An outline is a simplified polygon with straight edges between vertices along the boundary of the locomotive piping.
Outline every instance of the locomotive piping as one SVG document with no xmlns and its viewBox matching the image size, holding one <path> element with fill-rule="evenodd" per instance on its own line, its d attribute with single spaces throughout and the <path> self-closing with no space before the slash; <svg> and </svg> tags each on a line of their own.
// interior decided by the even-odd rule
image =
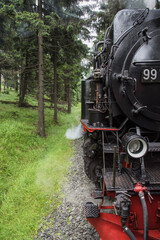
<svg viewBox="0 0 160 240">
<path fill-rule="evenodd" d="M 125 225 L 124 224 L 123 229 L 131 240 L 136 240 L 135 236 L 134 235 L 129 228 Z"/>
<path fill-rule="evenodd" d="M 143 238 L 144 240 L 148 240 L 148 211 L 145 199 L 144 194 L 141 190 L 139 193 L 139 196 L 141 201 L 143 212 L 143 220 L 144 224 L 143 222 L 144 226 L 144 234 Z"/>
<path fill-rule="evenodd" d="M 97 60 L 98 57 L 102 54 L 103 54 L 106 48 L 107 44 L 107 39 L 109 44 L 110 40 L 109 38 L 108 40 L 108 37 L 110 30 L 112 26 L 112 25 L 108 27 L 105 33 L 104 41 L 101 41 L 97 43 L 95 47 L 95 52 L 98 54 L 95 56 L 95 60 Z M 101 52 L 98 53 L 98 49 L 99 45 L 100 45 L 103 44 L 103 48 Z"/>
<path fill-rule="evenodd" d="M 97 43 L 95 47 L 95 52 L 99 52 L 98 51 L 99 44 L 100 45 L 104 44 L 104 41 L 101 41 Z M 97 56 L 96 55 L 96 57 L 97 57 Z"/>
</svg>

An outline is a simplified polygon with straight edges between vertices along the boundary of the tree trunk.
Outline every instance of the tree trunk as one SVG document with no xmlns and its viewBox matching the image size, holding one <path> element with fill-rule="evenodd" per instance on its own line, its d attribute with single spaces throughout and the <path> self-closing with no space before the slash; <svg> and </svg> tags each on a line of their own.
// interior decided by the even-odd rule
<svg viewBox="0 0 160 240">
<path fill-rule="evenodd" d="M 17 73 L 15 73 L 14 78 L 15 84 L 14 82 L 15 86 L 15 90 L 18 94 L 18 77 Z"/>
<path fill-rule="evenodd" d="M 67 79 L 65 78 L 64 78 L 64 101 L 68 102 L 67 101 L 67 97 L 68 89 Z"/>
<path fill-rule="evenodd" d="M 21 89 L 19 97 L 19 107 L 21 107 L 25 106 L 25 97 L 27 90 L 27 77 L 26 73 L 22 73 L 21 76 Z"/>
<path fill-rule="evenodd" d="M 24 100 L 22 96 L 24 94 L 22 94 L 24 86 L 24 72 L 23 74 L 22 70 L 21 68 L 20 82 L 20 86 L 19 99 L 19 107 L 22 107 L 24 102 Z"/>
<path fill-rule="evenodd" d="M 0 93 L 2 89 L 1 90 L 2 80 L 2 75 L 0 71 Z"/>
<path fill-rule="evenodd" d="M 57 61 L 56 54 L 55 52 L 53 65 L 54 69 L 54 120 L 57 124 L 58 121 L 57 114 Z"/>
<path fill-rule="evenodd" d="M 68 83 L 68 113 L 71 113 L 71 81 L 69 78 Z"/>
<path fill-rule="evenodd" d="M 51 93 L 50 98 L 51 102 L 51 106 L 53 106 L 54 102 L 54 80 L 53 78 L 51 89 Z M 53 66 L 53 70 L 54 68 L 54 60 L 52 58 Z"/>
<path fill-rule="evenodd" d="M 39 81 L 38 98 L 38 130 L 37 128 L 38 133 L 41 137 L 45 137 L 45 133 L 44 118 L 44 86 L 43 69 L 43 38 L 41 30 L 39 30 L 38 35 L 38 39 L 39 57 Z M 42 0 L 38 0 L 39 14 L 39 19 L 43 20 L 42 19 Z"/>
<path fill-rule="evenodd" d="M 29 63 L 28 65 L 28 53 L 26 50 L 26 54 L 25 59 L 26 59 L 25 66 L 25 72 L 21 73 L 21 84 L 19 98 L 19 107 L 21 107 L 25 106 L 25 96 L 27 92 L 28 78 L 28 74 L 27 72 Z"/>
<path fill-rule="evenodd" d="M 4 78 L 4 93 L 6 89 L 6 82 Z"/>
</svg>

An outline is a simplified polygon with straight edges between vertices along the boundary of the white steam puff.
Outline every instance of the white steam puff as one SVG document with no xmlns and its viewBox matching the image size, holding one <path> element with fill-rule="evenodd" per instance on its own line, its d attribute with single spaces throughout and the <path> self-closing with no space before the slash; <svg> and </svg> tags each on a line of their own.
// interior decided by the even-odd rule
<svg viewBox="0 0 160 240">
<path fill-rule="evenodd" d="M 73 140 L 81 138 L 83 136 L 83 132 L 81 122 L 77 127 L 73 126 L 71 127 L 73 128 L 67 129 L 67 130 L 65 134 L 66 138 L 68 139 L 72 139 Z"/>
</svg>

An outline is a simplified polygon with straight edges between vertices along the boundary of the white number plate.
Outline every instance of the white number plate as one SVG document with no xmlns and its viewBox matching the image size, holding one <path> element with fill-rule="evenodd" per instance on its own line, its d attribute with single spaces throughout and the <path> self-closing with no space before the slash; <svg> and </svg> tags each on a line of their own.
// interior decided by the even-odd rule
<svg viewBox="0 0 160 240">
<path fill-rule="evenodd" d="M 157 68 L 145 68 L 142 73 L 142 82 L 145 83 L 151 83 L 160 82 L 160 67 L 159 69 Z"/>
</svg>

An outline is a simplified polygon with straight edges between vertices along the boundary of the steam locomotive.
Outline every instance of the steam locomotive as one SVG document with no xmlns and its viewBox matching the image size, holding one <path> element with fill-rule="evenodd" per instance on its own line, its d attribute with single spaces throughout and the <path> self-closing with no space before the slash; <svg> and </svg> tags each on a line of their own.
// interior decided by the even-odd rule
<svg viewBox="0 0 160 240">
<path fill-rule="evenodd" d="M 117 13 L 111 26 L 106 30 L 104 40 L 97 43 L 95 47 L 94 60 L 94 68 L 93 73 L 89 78 L 82 82 L 82 114 L 81 121 L 85 132 L 83 148 L 84 152 L 84 166 L 87 176 L 95 183 L 97 188 L 92 193 L 93 198 L 100 199 L 99 207 L 91 202 L 87 202 L 85 206 L 85 214 L 87 219 L 96 229 L 100 236 L 101 240 L 122 240 L 134 239 L 155 240 L 160 239 L 160 10 L 138 9 L 124 9 Z M 113 199 L 113 204 L 108 205 L 108 198 Z"/>
</svg>

